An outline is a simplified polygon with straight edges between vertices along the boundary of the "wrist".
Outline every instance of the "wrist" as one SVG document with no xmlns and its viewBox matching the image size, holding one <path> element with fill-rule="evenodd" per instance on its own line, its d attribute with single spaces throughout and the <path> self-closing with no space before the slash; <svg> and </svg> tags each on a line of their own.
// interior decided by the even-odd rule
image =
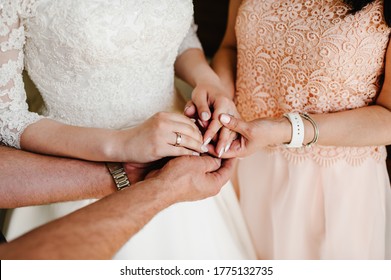
<svg viewBox="0 0 391 280">
<path fill-rule="evenodd" d="M 275 119 L 274 121 L 275 127 L 274 125 L 274 130 L 272 130 L 276 136 L 276 138 L 274 142 L 274 145 L 280 145 L 285 143 L 289 143 L 291 140 L 291 132 L 292 130 L 290 121 L 285 117 L 280 117 L 282 118 Z"/>
<path fill-rule="evenodd" d="M 213 97 L 222 96 L 232 101 L 234 99 L 235 89 L 234 87 L 227 83 L 225 84 L 221 81 L 219 77 L 216 76 L 216 80 L 215 78 L 209 78 L 201 79 L 196 83 L 195 88 L 197 87 L 204 88 L 208 88 L 208 85 L 213 85 L 213 86 L 215 90 L 209 91 L 208 90 L 208 95 Z M 199 91 L 193 91 L 196 95 Z"/>
<path fill-rule="evenodd" d="M 292 112 L 290 113 L 286 113 L 282 116 L 288 119 L 291 125 L 291 138 L 289 142 L 284 143 L 286 148 L 299 148 L 303 147 L 305 129 L 304 125 L 303 120 L 300 114 L 296 112 Z"/>
<path fill-rule="evenodd" d="M 174 194 L 179 192 L 178 190 L 174 192 L 169 191 L 176 188 L 172 188 L 172 182 L 163 179 L 159 179 L 157 176 L 153 178 L 149 178 L 143 181 L 137 183 L 132 187 L 138 187 L 136 188 L 145 187 L 142 194 L 146 197 L 149 197 L 155 199 L 155 206 L 160 209 L 163 209 L 170 206 L 175 203 L 180 202 L 179 201 Z"/>
<path fill-rule="evenodd" d="M 98 147 L 99 151 L 98 152 L 100 155 L 101 161 L 120 161 L 118 158 L 118 151 L 121 150 L 121 146 L 119 146 L 119 145 L 121 141 L 119 141 L 120 135 L 119 131 L 115 130 L 110 130 L 109 132 L 102 137 L 100 143 Z"/>
<path fill-rule="evenodd" d="M 283 141 L 282 143 L 289 148 L 294 148 L 309 147 L 313 144 L 317 143 L 319 135 L 319 129 L 317 124 L 311 116 L 306 113 L 287 113 L 283 115 L 282 122 L 284 126 L 288 125 L 289 128 L 284 128 L 284 134 L 281 134 Z M 290 131 L 289 135 L 285 132 Z"/>
<path fill-rule="evenodd" d="M 134 128 L 130 129 L 120 130 L 112 130 L 105 138 L 102 145 L 102 151 L 104 155 L 104 161 L 111 162 L 136 162 L 134 151 L 131 147 L 136 147 L 131 142 L 135 139 L 134 134 Z"/>
<path fill-rule="evenodd" d="M 219 83 L 221 82 L 220 79 L 216 73 L 208 66 L 206 67 L 205 67 L 199 71 L 201 74 L 197 75 L 194 80 L 196 86 L 200 84 L 204 84 Z"/>
<path fill-rule="evenodd" d="M 107 162 L 106 165 L 112 178 L 117 190 L 119 191 L 131 186 L 131 184 L 128 177 L 124 167 L 122 163 Z"/>
<path fill-rule="evenodd" d="M 118 190 L 110 172 L 105 163 L 99 163 L 99 165 L 101 166 L 101 170 L 100 172 L 105 175 L 103 175 L 102 179 L 96 182 L 96 185 L 99 185 L 103 183 L 104 186 L 107 186 L 104 188 L 105 192 L 104 195 L 100 197 L 103 197 L 109 194 L 113 193 Z M 106 191 L 107 189 L 107 193 Z"/>
</svg>

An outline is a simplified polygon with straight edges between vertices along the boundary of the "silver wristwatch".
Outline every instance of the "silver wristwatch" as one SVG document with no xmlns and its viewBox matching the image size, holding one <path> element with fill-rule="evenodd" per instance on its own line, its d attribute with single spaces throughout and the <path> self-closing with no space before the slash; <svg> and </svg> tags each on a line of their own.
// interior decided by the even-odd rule
<svg viewBox="0 0 391 280">
<path fill-rule="evenodd" d="M 107 162 L 106 165 L 116 185 L 118 191 L 130 186 L 131 184 L 128 178 L 124 168 L 122 164 L 121 163 Z"/>
</svg>

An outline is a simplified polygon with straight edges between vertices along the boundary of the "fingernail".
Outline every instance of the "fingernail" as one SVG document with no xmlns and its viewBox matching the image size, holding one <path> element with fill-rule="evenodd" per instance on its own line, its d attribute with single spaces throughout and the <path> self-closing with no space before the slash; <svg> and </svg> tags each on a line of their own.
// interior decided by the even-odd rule
<svg viewBox="0 0 391 280">
<path fill-rule="evenodd" d="M 223 151 L 227 152 L 229 150 L 232 143 L 229 143 L 225 148 L 225 150 Z"/>
<path fill-rule="evenodd" d="M 200 126 L 204 128 L 204 125 L 200 119 L 197 120 Z"/>
<path fill-rule="evenodd" d="M 222 114 L 220 118 L 220 121 L 223 123 L 229 124 L 227 123 L 229 123 L 231 119 L 229 115 L 223 114 Z"/>
<path fill-rule="evenodd" d="M 224 149 L 222 148 L 219 153 L 218 157 L 221 158 L 224 152 Z"/>
<path fill-rule="evenodd" d="M 206 145 L 202 145 L 201 148 L 202 151 L 204 152 L 208 152 L 208 147 L 207 149 Z"/>
<path fill-rule="evenodd" d="M 200 154 L 196 152 L 191 153 L 194 155 L 192 156 L 200 156 Z"/>
<path fill-rule="evenodd" d="M 184 108 L 184 112 L 185 112 L 192 106 L 187 106 Z"/>
<path fill-rule="evenodd" d="M 195 123 L 197 121 L 195 119 L 191 118 L 190 120 Z"/>
<path fill-rule="evenodd" d="M 208 139 L 204 141 L 203 145 L 206 146 L 210 143 L 212 139 L 209 137 L 210 138 L 206 138 Z"/>
<path fill-rule="evenodd" d="M 202 120 L 207 121 L 209 118 L 209 113 L 205 112 L 202 112 L 201 116 Z"/>
</svg>

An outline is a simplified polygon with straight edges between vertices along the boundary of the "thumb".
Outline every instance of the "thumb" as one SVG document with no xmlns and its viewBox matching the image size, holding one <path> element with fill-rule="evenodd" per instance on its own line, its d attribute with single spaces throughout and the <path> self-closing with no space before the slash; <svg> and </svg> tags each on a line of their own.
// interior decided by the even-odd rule
<svg viewBox="0 0 391 280">
<path fill-rule="evenodd" d="M 247 136 L 246 133 L 248 125 L 248 123 L 239 119 L 238 119 L 231 115 L 225 114 L 221 114 L 219 117 L 220 122 L 226 127 L 229 129 L 242 135 L 245 137 Z"/>
<path fill-rule="evenodd" d="M 184 115 L 190 118 L 195 118 L 197 110 L 193 102 L 191 101 L 192 100 L 188 101 L 184 109 Z"/>
<path fill-rule="evenodd" d="M 199 157 L 194 157 L 197 161 L 198 159 L 201 165 L 202 163 L 202 167 L 201 167 L 204 172 L 207 173 L 213 172 L 217 170 L 221 167 L 221 161 L 220 159 L 209 156 L 203 156 Z"/>
</svg>

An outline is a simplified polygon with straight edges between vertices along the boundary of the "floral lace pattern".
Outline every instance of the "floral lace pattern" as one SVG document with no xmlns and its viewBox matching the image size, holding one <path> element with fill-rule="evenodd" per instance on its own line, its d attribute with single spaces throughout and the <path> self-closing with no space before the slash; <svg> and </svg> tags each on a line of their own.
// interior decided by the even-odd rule
<svg viewBox="0 0 391 280">
<path fill-rule="evenodd" d="M 0 13 L 0 141 L 11 146 L 19 147 L 21 134 L 28 125 L 40 119 L 38 115 L 28 112 L 21 74 L 24 66 L 43 97 L 45 104 L 44 116 L 69 124 L 93 127 L 102 127 L 118 129 L 138 124 L 158 111 L 172 110 L 175 103 L 174 84 L 174 63 L 177 56 L 189 48 L 202 48 L 195 34 L 195 27 L 192 23 L 193 6 L 191 0 L 116 0 L 112 1 L 94 0 L 79 1 L 75 0 L 60 1 L 38 0 L 1 0 Z"/>
<path fill-rule="evenodd" d="M 20 137 L 24 129 L 31 123 L 36 121 L 41 118 L 36 114 L 28 112 L 28 107 L 25 101 L 26 97 L 24 90 L 23 81 L 21 75 L 23 68 L 23 63 L 24 57 L 23 52 L 20 52 L 25 42 L 24 33 L 24 28 L 20 25 L 20 21 L 18 15 L 23 13 L 28 16 L 32 6 L 27 5 L 25 1 L 1 1 L 0 8 L 0 141 L 8 145 L 20 148 Z"/>
<path fill-rule="evenodd" d="M 341 111 L 366 106 L 373 102 L 379 91 L 384 69 L 384 59 L 390 32 L 383 18 L 382 1 L 376 0 L 359 12 L 354 14 L 349 13 L 348 6 L 340 0 L 244 0 L 240 8 L 236 24 L 236 32 L 238 44 L 238 64 L 236 104 L 244 119 L 249 120 L 262 117 L 277 117 L 286 112 L 298 111 L 314 113 L 324 113 Z M 283 147 L 273 148 L 283 150 L 288 158 L 299 157 L 316 157 L 319 163 L 331 162 L 329 158 L 344 158 L 351 163 L 357 163 L 367 156 L 384 159 L 384 150 L 378 147 L 354 148 L 338 148 L 314 146 L 310 149 L 299 151 L 287 150 Z"/>
</svg>

